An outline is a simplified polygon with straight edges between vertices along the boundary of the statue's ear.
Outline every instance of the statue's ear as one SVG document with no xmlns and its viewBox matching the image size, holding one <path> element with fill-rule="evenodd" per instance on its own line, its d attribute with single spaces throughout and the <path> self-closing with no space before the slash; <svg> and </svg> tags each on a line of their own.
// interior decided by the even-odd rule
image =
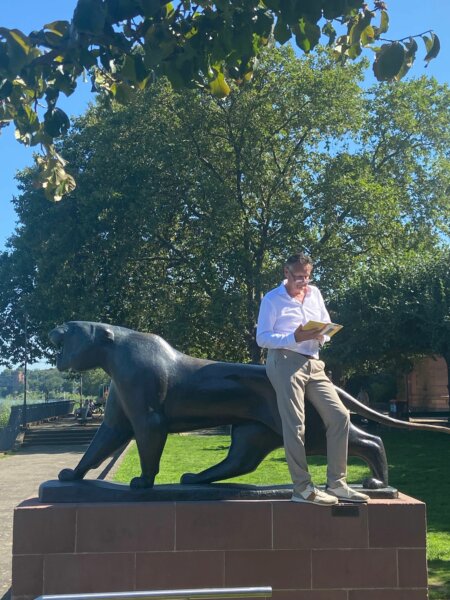
<svg viewBox="0 0 450 600">
<path fill-rule="evenodd" d="M 111 342 L 114 341 L 114 332 L 112 329 L 108 328 L 107 327 L 104 331 L 104 336 L 106 340 Z"/>
</svg>

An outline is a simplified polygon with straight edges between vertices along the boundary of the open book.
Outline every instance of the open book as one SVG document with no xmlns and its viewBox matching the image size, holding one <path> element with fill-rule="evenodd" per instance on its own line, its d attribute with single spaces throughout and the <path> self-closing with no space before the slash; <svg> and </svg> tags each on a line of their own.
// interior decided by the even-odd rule
<svg viewBox="0 0 450 600">
<path fill-rule="evenodd" d="M 331 337 L 343 328 L 343 326 L 335 323 L 324 323 L 310 320 L 304 325 L 303 330 L 308 330 L 325 327 L 325 329 L 320 334 L 325 335 Z"/>
</svg>

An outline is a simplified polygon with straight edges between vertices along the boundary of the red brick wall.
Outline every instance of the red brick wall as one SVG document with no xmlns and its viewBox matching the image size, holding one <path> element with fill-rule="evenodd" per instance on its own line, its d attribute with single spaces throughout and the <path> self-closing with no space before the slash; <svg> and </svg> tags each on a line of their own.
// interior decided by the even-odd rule
<svg viewBox="0 0 450 600">
<path fill-rule="evenodd" d="M 443 411 L 448 410 L 449 406 L 448 402 L 449 400 L 447 384 L 448 380 L 447 369 L 446 363 L 442 356 L 436 357 L 427 357 L 415 360 L 413 371 L 407 375 L 399 379 L 398 386 L 398 399 L 402 401 L 406 401 L 407 393 L 409 398 L 409 408 L 413 411 Z M 405 390 L 408 385 L 408 392 Z"/>
<path fill-rule="evenodd" d="M 41 594 L 52 594 L 217 587 L 272 586 L 274 600 L 427 600 L 425 504 L 403 495 L 397 500 L 373 500 L 356 508 L 349 514 L 346 509 L 297 504 L 286 501 L 253 501 L 53 505 L 42 505 L 33 499 L 22 504 L 15 510 L 14 525 L 12 600 L 30 600 Z"/>
</svg>

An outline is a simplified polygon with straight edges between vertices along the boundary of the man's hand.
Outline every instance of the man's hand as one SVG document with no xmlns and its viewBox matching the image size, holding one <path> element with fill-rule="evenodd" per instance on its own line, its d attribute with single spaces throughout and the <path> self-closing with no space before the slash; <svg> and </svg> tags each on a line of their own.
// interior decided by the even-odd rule
<svg viewBox="0 0 450 600">
<path fill-rule="evenodd" d="M 294 335 L 296 342 L 302 342 L 310 340 L 315 339 L 322 343 L 323 337 L 321 333 L 327 326 L 312 329 L 304 330 L 302 324 L 295 330 Z"/>
</svg>

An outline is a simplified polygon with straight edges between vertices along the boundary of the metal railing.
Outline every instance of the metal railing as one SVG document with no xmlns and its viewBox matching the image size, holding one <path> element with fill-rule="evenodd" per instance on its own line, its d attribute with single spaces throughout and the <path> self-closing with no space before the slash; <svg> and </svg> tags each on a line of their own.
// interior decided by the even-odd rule
<svg viewBox="0 0 450 600">
<path fill-rule="evenodd" d="M 74 404 L 74 400 L 63 400 L 59 401 L 53 401 L 42 403 L 28 404 L 26 410 L 26 423 L 30 423 L 40 421 L 45 419 L 59 416 L 63 416 L 72 412 Z M 13 448 L 16 439 L 19 433 L 21 425 L 23 424 L 23 405 L 12 405 L 9 420 L 7 426 L 0 430 L 0 451 L 7 451 Z"/>
<path fill-rule="evenodd" d="M 73 594 L 55 595 L 41 595 L 34 600 L 150 600 L 154 599 L 167 600 L 221 600 L 237 598 L 268 598 L 272 597 L 272 587 L 267 586 L 265 587 L 214 588 L 200 589 L 164 590 L 154 591 L 124 592 L 100 593 Z"/>
</svg>

